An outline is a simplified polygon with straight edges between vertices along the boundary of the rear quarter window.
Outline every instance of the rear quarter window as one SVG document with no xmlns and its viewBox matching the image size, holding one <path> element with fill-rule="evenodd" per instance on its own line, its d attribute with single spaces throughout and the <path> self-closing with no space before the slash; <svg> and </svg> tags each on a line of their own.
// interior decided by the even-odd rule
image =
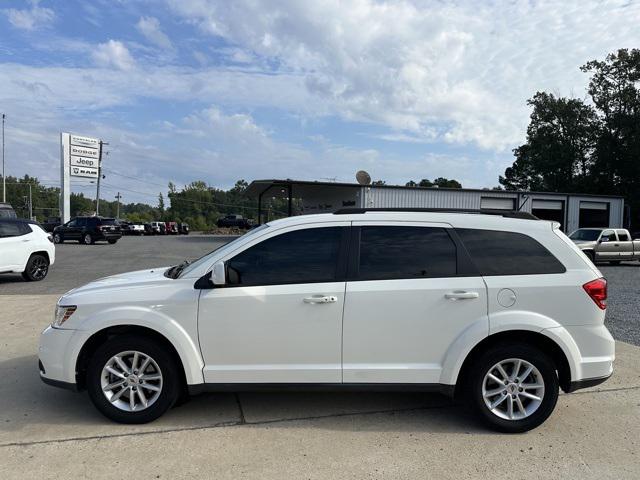
<svg viewBox="0 0 640 480">
<path fill-rule="evenodd" d="M 567 268 L 548 250 L 536 240 L 529 236 L 522 233 L 477 229 L 456 229 L 471 258 L 481 275 L 486 276 L 551 274 L 565 273 Z"/>
</svg>

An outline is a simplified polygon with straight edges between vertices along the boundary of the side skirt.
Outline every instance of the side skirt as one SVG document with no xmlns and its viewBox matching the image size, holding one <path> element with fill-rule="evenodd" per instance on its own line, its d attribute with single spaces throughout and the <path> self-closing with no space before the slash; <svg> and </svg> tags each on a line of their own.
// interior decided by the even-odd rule
<svg viewBox="0 0 640 480">
<path fill-rule="evenodd" d="M 195 395 L 207 392 L 264 392 L 287 391 L 315 391 L 326 392 L 339 391 L 384 392 L 417 392 L 438 393 L 453 398 L 455 390 L 455 385 L 436 384 L 401 384 L 335 383 L 323 383 L 319 384 L 309 383 L 267 383 L 263 384 L 257 383 L 233 383 L 219 384 L 208 383 L 204 384 L 188 385 L 188 390 L 190 395 Z"/>
</svg>

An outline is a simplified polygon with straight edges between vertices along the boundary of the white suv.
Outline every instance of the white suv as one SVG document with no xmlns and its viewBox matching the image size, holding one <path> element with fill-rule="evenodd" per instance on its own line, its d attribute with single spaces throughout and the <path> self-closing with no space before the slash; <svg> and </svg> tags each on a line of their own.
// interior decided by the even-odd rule
<svg viewBox="0 0 640 480">
<path fill-rule="evenodd" d="M 614 342 L 604 323 L 607 289 L 602 274 L 552 222 L 496 215 L 430 212 L 350 210 L 329 214 L 291 217 L 266 224 L 194 262 L 103 278 L 66 294 L 59 300 L 54 321 L 42 334 L 39 354 L 41 377 L 45 382 L 74 389 L 86 388 L 96 407 L 107 417 L 125 423 L 149 422 L 164 413 L 185 392 L 254 389 L 276 385 L 316 386 L 382 390 L 398 388 L 441 392 L 467 400 L 483 420 L 500 431 L 519 432 L 539 426 L 553 411 L 560 387 L 566 392 L 600 383 L 612 374 Z"/>
<path fill-rule="evenodd" d="M 35 222 L 28 220 L 8 218 L 0 218 L 0 273 L 21 273 L 24 279 L 28 281 L 39 281 L 45 279 L 50 266 L 55 262 L 55 248 L 52 237 L 47 233 Z"/>
</svg>

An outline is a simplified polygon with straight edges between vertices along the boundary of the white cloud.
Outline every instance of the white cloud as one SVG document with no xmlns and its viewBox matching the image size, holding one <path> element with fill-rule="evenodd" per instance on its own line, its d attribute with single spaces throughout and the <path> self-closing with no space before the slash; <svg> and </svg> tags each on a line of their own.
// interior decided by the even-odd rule
<svg viewBox="0 0 640 480">
<path fill-rule="evenodd" d="M 92 57 L 96 64 L 103 67 L 113 67 L 120 70 L 130 70 L 135 66 L 135 62 L 128 49 L 122 42 L 110 39 L 107 43 L 98 44 L 92 52 Z"/>
<path fill-rule="evenodd" d="M 275 73 L 304 75 L 308 92 L 345 119 L 373 122 L 413 136 L 429 138 L 435 128 L 439 133 L 438 140 L 458 144 L 475 144 L 485 149 L 505 151 L 522 140 L 529 113 L 524 101 L 540 89 L 558 90 L 565 94 L 583 94 L 587 78 L 577 68 L 587 60 L 602 57 L 615 49 L 640 44 L 640 31 L 637 27 L 640 4 L 615 0 L 605 2 L 576 0 L 561 2 L 544 1 L 486 2 L 463 0 L 453 3 L 436 0 L 331 0 L 308 2 L 281 0 L 270 2 L 239 0 L 232 3 L 213 0 L 167 0 L 175 12 L 206 34 L 223 38 L 233 46 L 277 65 Z"/>
<path fill-rule="evenodd" d="M 32 30 L 49 25 L 55 20 L 55 14 L 53 10 L 48 8 L 39 7 L 37 2 L 32 2 L 33 4 L 32 8 L 28 9 L 8 9 L 4 10 L 10 23 L 17 28 L 25 30 Z"/>
<path fill-rule="evenodd" d="M 171 41 L 167 35 L 161 29 L 159 20 L 154 17 L 141 17 L 136 25 L 137 30 L 150 42 L 155 45 L 166 50 L 173 50 L 173 46 Z"/>
</svg>

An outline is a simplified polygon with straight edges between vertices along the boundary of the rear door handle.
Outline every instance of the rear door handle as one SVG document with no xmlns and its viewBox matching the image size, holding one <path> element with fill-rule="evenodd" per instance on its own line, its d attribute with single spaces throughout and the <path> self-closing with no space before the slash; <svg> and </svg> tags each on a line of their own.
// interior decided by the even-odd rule
<svg viewBox="0 0 640 480">
<path fill-rule="evenodd" d="M 304 303 L 316 304 L 320 304 L 333 303 L 337 302 L 337 296 L 315 295 L 310 297 L 306 297 L 303 299 Z"/>
<path fill-rule="evenodd" d="M 454 300 L 463 299 L 474 299 L 479 298 L 479 293 L 477 292 L 461 291 L 452 291 L 454 292 L 449 292 L 444 295 L 446 299 Z"/>
</svg>

